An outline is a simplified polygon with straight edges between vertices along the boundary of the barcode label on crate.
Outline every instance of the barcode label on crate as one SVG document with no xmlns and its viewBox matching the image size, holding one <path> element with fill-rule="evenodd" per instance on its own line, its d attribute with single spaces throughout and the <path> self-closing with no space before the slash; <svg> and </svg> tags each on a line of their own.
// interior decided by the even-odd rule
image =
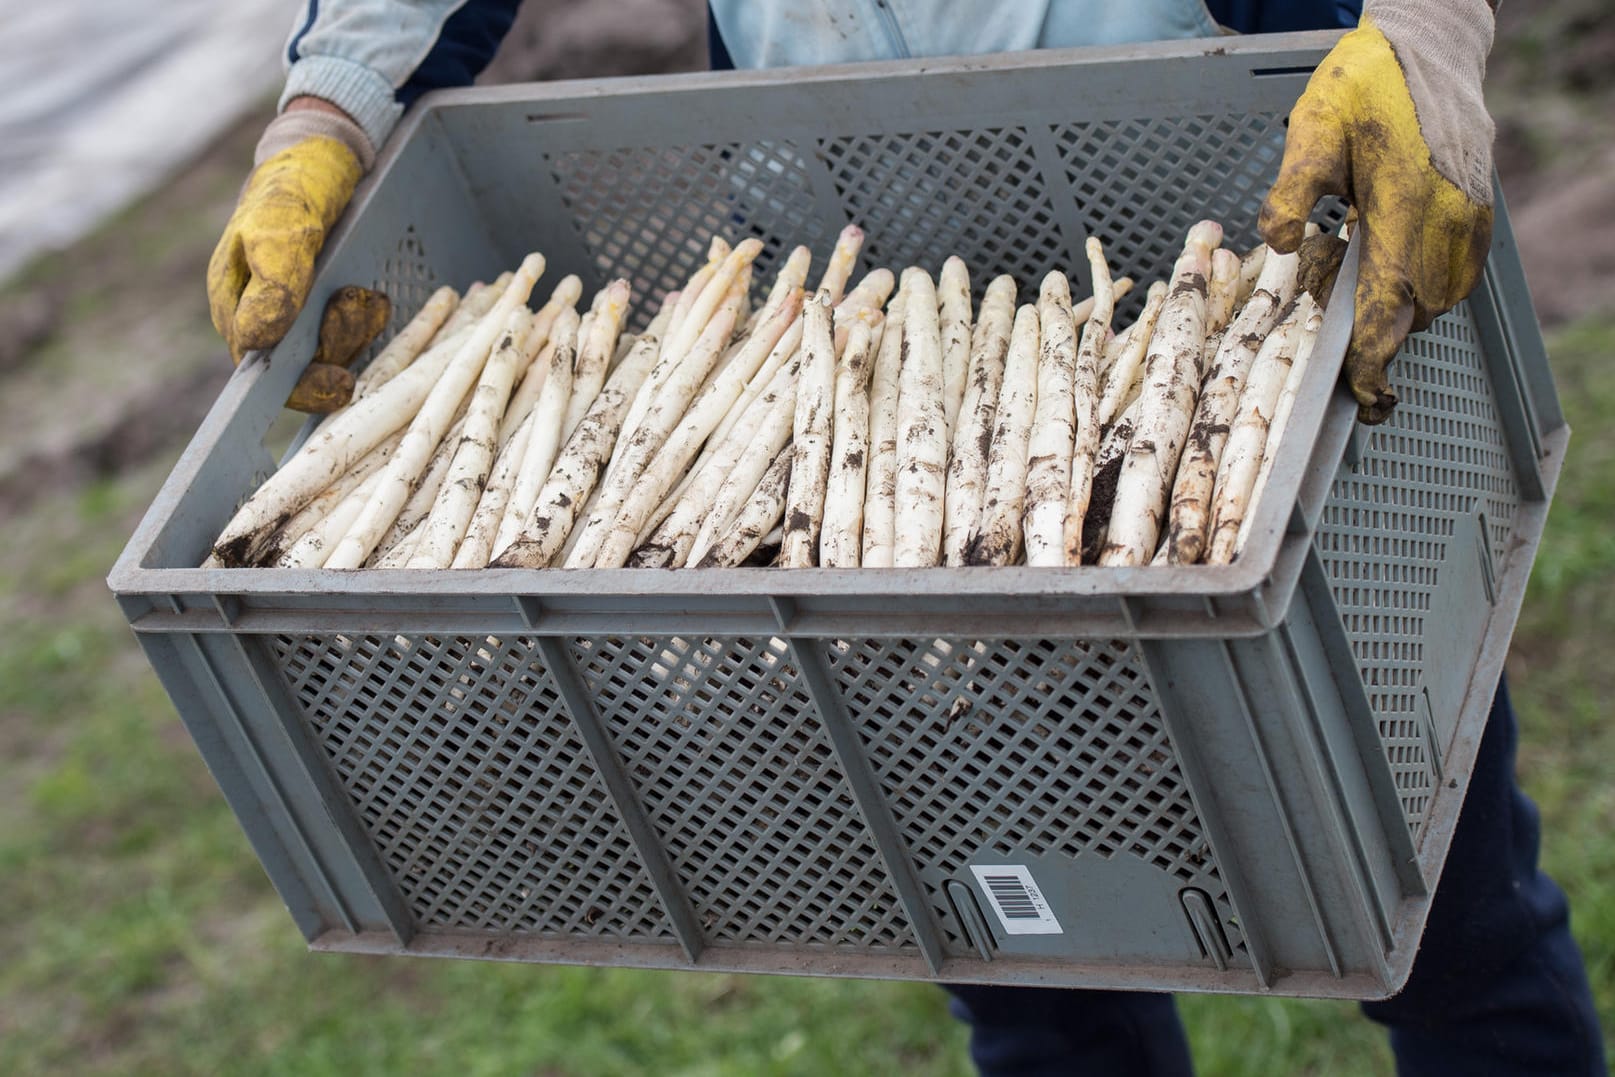
<svg viewBox="0 0 1615 1077">
<path fill-rule="evenodd" d="M 1027 868 L 1022 865 L 1001 865 L 979 866 L 972 865 L 971 869 L 1007 934 L 1062 934 L 1063 930 Z"/>
</svg>

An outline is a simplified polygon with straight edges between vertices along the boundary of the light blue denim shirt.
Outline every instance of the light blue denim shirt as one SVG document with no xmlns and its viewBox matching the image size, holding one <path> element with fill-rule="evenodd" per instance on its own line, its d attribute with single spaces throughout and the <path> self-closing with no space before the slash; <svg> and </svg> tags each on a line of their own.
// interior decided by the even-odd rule
<svg viewBox="0 0 1615 1077">
<path fill-rule="evenodd" d="M 954 55 L 1206 36 L 1220 32 L 1202 0 L 711 0 L 711 10 L 735 65 L 744 69 Z M 498 36 L 487 32 L 488 25 L 507 25 L 515 0 L 307 0 L 287 43 L 288 76 L 281 104 L 301 94 L 323 98 L 346 110 L 379 148 L 402 115 L 407 83 L 435 59 L 451 52 L 460 68 L 475 72 L 490 59 Z"/>
<path fill-rule="evenodd" d="M 775 67 L 970 54 L 1210 36 L 1220 31 L 1202 0 L 810 0 L 710 0 L 711 11 L 737 68 Z"/>
</svg>

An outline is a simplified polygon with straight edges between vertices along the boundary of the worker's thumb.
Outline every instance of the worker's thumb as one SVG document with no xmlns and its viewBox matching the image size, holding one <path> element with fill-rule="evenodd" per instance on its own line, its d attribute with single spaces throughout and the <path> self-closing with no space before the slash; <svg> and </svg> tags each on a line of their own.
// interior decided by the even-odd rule
<svg viewBox="0 0 1615 1077">
<path fill-rule="evenodd" d="M 1345 373 L 1348 384 L 1359 405 L 1359 420 L 1373 425 L 1387 420 L 1398 401 L 1390 386 L 1386 370 L 1414 325 L 1416 302 L 1413 282 L 1404 270 L 1407 262 L 1405 237 L 1387 237 L 1372 230 L 1371 226 L 1363 228 L 1363 247 L 1355 293 L 1355 321 L 1345 360 Z"/>
<path fill-rule="evenodd" d="M 1287 254 L 1297 252 L 1304 238 L 1307 221 L 1320 199 L 1327 195 L 1346 196 L 1348 173 L 1345 131 L 1337 116 L 1322 102 L 1304 95 L 1292 112 L 1279 176 L 1264 201 L 1259 214 L 1258 227 L 1263 239 L 1277 252 Z"/>
</svg>

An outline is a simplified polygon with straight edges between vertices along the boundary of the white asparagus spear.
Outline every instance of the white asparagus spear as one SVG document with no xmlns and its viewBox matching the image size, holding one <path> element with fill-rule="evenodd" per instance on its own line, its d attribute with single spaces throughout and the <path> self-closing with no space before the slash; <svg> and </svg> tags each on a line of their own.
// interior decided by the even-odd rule
<svg viewBox="0 0 1615 1077">
<path fill-rule="evenodd" d="M 939 326 L 942 344 L 943 398 L 948 445 L 952 444 L 966 389 L 970 362 L 972 309 L 969 274 L 964 261 L 954 254 L 945 260 L 936 283 L 939 302 Z"/>
<path fill-rule="evenodd" d="M 563 440 L 568 437 L 586 412 L 604 383 L 631 296 L 629 283 L 624 279 L 616 279 L 603 290 L 603 301 L 594 314 L 586 337 L 580 332 L 569 401 L 560 433 Z"/>
<path fill-rule="evenodd" d="M 1217 354 L 1234 313 L 1234 302 L 1238 281 L 1239 258 L 1229 248 L 1218 248 L 1212 255 L 1212 271 L 1208 286 L 1206 325 L 1206 341 L 1202 351 L 1201 375 L 1203 384 L 1214 367 Z"/>
<path fill-rule="evenodd" d="M 1041 335 L 1037 382 L 1037 400 L 1028 450 L 1026 493 L 1022 524 L 1027 563 L 1034 566 L 1056 566 L 1065 564 L 1064 545 L 1065 520 L 1072 473 L 1072 455 L 1075 439 L 1075 402 L 1076 352 L 1075 328 L 1068 279 L 1058 270 L 1046 274 L 1040 289 L 1038 308 Z"/>
<path fill-rule="evenodd" d="M 505 331 L 493 348 L 473 391 L 462 432 L 452 449 L 452 463 L 408 567 L 421 569 L 441 569 L 449 566 L 479 501 L 495 454 L 499 421 L 507 403 L 522 356 L 530 314 L 523 308 L 516 308 L 507 320 Z"/>
<path fill-rule="evenodd" d="M 393 378 L 322 425 L 293 456 L 252 494 L 220 533 L 212 551 L 227 566 L 249 564 L 273 533 L 323 489 L 390 435 L 407 426 L 463 344 L 470 339 L 471 328 L 464 337 L 450 337 L 451 347 L 433 348 Z"/>
<path fill-rule="evenodd" d="M 532 409 L 499 450 L 472 517 L 450 568 L 485 568 L 493 555 L 498 529 L 514 488 L 515 481 L 535 424 Z"/>
<path fill-rule="evenodd" d="M 603 288 L 596 292 L 587 311 L 582 313 L 577 333 L 577 344 L 580 349 L 589 338 L 592 331 L 595 319 L 607 300 L 607 290 Z M 575 380 L 577 375 L 578 363 L 578 358 L 575 354 L 573 367 Z"/>
<path fill-rule="evenodd" d="M 326 561 L 326 567 L 344 569 L 359 568 L 393 522 L 448 426 L 451 417 L 478 377 L 492 347 L 494 339 L 514 309 L 524 305 L 545 265 L 542 255 L 535 253 L 525 257 L 507 289 L 456 356 L 413 419 L 398 450 L 383 471 L 383 479 L 368 504 Z"/>
<path fill-rule="evenodd" d="M 720 237 L 713 237 L 709 249 L 707 262 L 694 272 L 679 291 L 679 297 L 675 303 L 663 342 L 665 348 L 674 334 L 680 332 L 693 306 L 731 251 L 729 245 Z"/>
<path fill-rule="evenodd" d="M 356 377 L 352 395 L 353 400 L 360 399 L 395 376 L 417 358 L 429 345 L 432 338 L 459 304 L 459 297 L 453 288 L 445 286 L 435 291 L 406 326 L 397 333 Z"/>
<path fill-rule="evenodd" d="M 742 270 L 749 267 L 763 248 L 762 241 L 749 237 L 736 245 L 721 262 L 709 281 L 693 299 L 687 317 L 672 330 L 664 348 L 664 353 L 682 357 L 692 349 L 720 307 L 729 303 L 731 292 Z M 726 336 L 720 346 L 727 341 Z"/>
<path fill-rule="evenodd" d="M 513 329 L 516 352 L 515 361 L 515 377 L 519 382 L 526 371 L 527 365 L 538 353 L 542 345 L 529 352 L 527 345 L 539 335 L 535 331 L 536 313 L 524 306 L 513 311 L 506 324 L 507 328 Z"/>
<path fill-rule="evenodd" d="M 902 272 L 902 287 L 905 294 L 903 352 L 899 384 L 895 511 L 899 520 L 895 529 L 893 563 L 897 567 L 926 567 L 940 563 L 947 446 L 940 330 L 937 298 L 933 281 L 925 270 L 911 266 Z"/>
<path fill-rule="evenodd" d="M 321 568 L 335 544 L 358 516 L 382 480 L 384 469 L 378 469 L 364 480 L 323 518 L 317 521 L 280 555 L 274 565 L 283 568 Z"/>
<path fill-rule="evenodd" d="M 366 479 L 381 468 L 402 439 L 402 430 L 390 436 L 334 481 L 277 531 L 255 563 L 264 566 L 271 565 L 307 531 L 325 517 Z"/>
<path fill-rule="evenodd" d="M 879 312 L 893 292 L 897 277 L 888 269 L 881 267 L 870 271 L 834 305 L 832 313 L 833 325 L 839 332 L 866 309 Z M 844 332 L 837 335 L 844 338 Z"/>
<path fill-rule="evenodd" d="M 864 232 L 858 226 L 849 224 L 840 232 L 817 290 L 830 293 L 832 305 L 841 301 L 847 282 L 854 268 L 864 240 Z"/>
<path fill-rule="evenodd" d="M 553 349 L 544 388 L 532 411 L 533 426 L 522 458 L 516 472 L 510 495 L 495 533 L 493 548 L 496 552 L 514 541 L 522 529 L 548 477 L 562 443 L 561 428 L 571 400 L 581 320 L 572 309 L 564 309 L 557 319 L 553 331 Z"/>
<path fill-rule="evenodd" d="M 805 290 L 807 272 L 811 262 L 811 251 L 806 246 L 798 245 L 792 249 L 790 253 L 777 271 L 769 292 L 762 304 L 752 311 L 742 327 L 736 331 L 736 341 L 730 345 L 732 349 L 754 332 L 768 312 L 777 307 L 792 290 Z"/>
<path fill-rule="evenodd" d="M 1008 274 L 995 278 L 985 292 L 971 341 L 967 383 L 958 423 L 952 440 L 944 500 L 943 561 L 948 566 L 963 566 L 970 540 L 980 516 L 993 428 L 1015 310 L 1016 284 Z"/>
<path fill-rule="evenodd" d="M 649 336 L 659 341 L 664 335 L 671 318 L 672 308 L 680 293 L 672 292 L 665 297 L 658 313 L 644 333 L 631 336 L 625 335 L 619 345 L 618 358 L 614 360 L 611 369 L 613 373 L 628 357 L 634 348 L 639 346 L 642 339 Z M 654 517 L 653 527 L 666 515 L 664 513 Z"/>
<path fill-rule="evenodd" d="M 649 403 L 659 392 L 661 387 L 677 368 L 683 356 L 673 354 L 670 347 L 672 335 L 681 331 L 694 304 L 730 252 L 728 245 L 718 237 L 714 237 L 708 261 L 685 282 L 682 288 L 669 293 L 663 299 L 663 310 L 670 310 L 669 318 L 660 337 L 659 349 L 653 366 L 639 384 L 638 395 L 630 401 L 620 427 L 611 463 L 615 463 Z"/>
<path fill-rule="evenodd" d="M 804 354 L 799 348 L 745 418 L 731 431 L 722 450 L 714 456 L 700 482 L 693 484 L 685 499 L 693 501 L 703 489 L 713 489 L 707 505 L 698 505 L 700 519 L 694 541 L 685 554 L 694 563 L 737 515 L 745 499 L 779 449 L 791 446 L 793 440 L 799 379 Z M 716 476 L 715 490 L 710 480 Z"/>
<path fill-rule="evenodd" d="M 405 431 L 398 429 L 330 484 L 317 496 L 277 529 L 254 557 L 253 563 L 264 565 L 276 564 L 299 537 L 340 502 L 372 469 L 365 467 L 367 461 L 375 460 L 379 449 L 386 447 L 387 452 L 381 459 L 383 463 L 397 447 Z M 472 326 L 458 331 L 442 344 L 428 350 L 425 363 L 441 362 L 443 355 L 432 355 L 434 348 L 446 348 L 451 358 L 454 348 L 467 337 Z M 326 434 L 335 419 L 349 409 L 343 408 L 326 416 L 310 437 L 311 443 Z M 344 485 L 341 497 L 331 497 L 332 489 L 364 467 L 364 475 Z"/>
<path fill-rule="evenodd" d="M 966 554 L 967 565 L 1009 565 L 1018 559 L 1022 546 L 1021 522 L 1025 497 L 1028 451 L 1031 427 L 1037 405 L 1037 375 L 1040 345 L 1040 327 L 1036 305 L 1026 303 L 1017 310 L 1013 324 L 990 450 L 980 519 Z"/>
<path fill-rule="evenodd" d="M 1081 565 L 1083 529 L 1090 501 L 1101 432 L 1098 416 L 1099 399 L 1097 365 L 1114 311 L 1109 270 L 1100 240 L 1089 236 L 1085 250 L 1088 257 L 1096 296 L 1101 300 L 1094 306 L 1084 326 L 1076 357 L 1074 387 L 1075 433 L 1072 456 L 1071 478 L 1063 525 L 1063 548 L 1065 565 Z"/>
<path fill-rule="evenodd" d="M 732 294 L 739 294 L 741 298 L 737 305 L 736 323 L 728 339 L 723 343 L 719 357 L 708 377 L 708 382 L 716 378 L 739 353 L 743 344 L 754 328 L 752 320 L 760 315 L 761 309 L 754 306 L 750 299 L 754 275 L 752 267 L 748 266 L 741 271 L 731 289 Z"/>
<path fill-rule="evenodd" d="M 581 280 L 575 275 L 568 275 L 559 282 L 546 303 L 534 316 L 532 329 L 524 345 L 524 353 L 527 357 L 524 374 L 519 381 L 502 418 L 499 431 L 499 444 L 505 444 L 536 403 L 548 373 L 548 363 L 544 361 L 544 349 L 548 346 L 555 322 L 562 310 L 574 308 L 581 295 Z"/>
<path fill-rule="evenodd" d="M 697 561 L 737 513 L 774 456 L 790 442 L 794 425 L 796 382 L 801 357 L 799 351 L 777 371 L 766 390 L 755 399 L 749 410 L 723 439 L 687 489 L 677 506 L 649 540 L 640 564 L 658 567 L 677 567 Z"/>
<path fill-rule="evenodd" d="M 781 368 L 799 352 L 802 328 L 799 314 L 763 365 L 754 375 L 713 433 L 708 445 L 715 444 L 724 439 L 759 395 L 765 391 Z"/>
<path fill-rule="evenodd" d="M 782 366 L 799 352 L 801 324 L 799 313 L 757 372 L 706 441 L 693 463 L 686 470 L 642 527 L 637 544 L 644 545 L 675 510 L 696 479 L 710 464 L 719 446 L 725 444 L 736 427 L 742 423 L 760 393 L 779 372 Z"/>
<path fill-rule="evenodd" d="M 1297 255 L 1273 255 L 1265 259 L 1255 290 L 1225 332 L 1210 369 L 1206 374 L 1184 454 L 1173 483 L 1169 527 L 1169 561 L 1174 564 L 1196 564 L 1205 556 L 1214 487 L 1223 453 L 1250 367 L 1264 339 L 1273 327 L 1281 308 L 1288 303 L 1295 290 Z"/>
<path fill-rule="evenodd" d="M 717 446 L 725 442 L 736 425 L 743 419 L 753 402 L 779 371 L 782 365 L 797 354 L 800 345 L 801 323 L 799 313 L 797 319 L 788 327 L 784 336 L 750 381 L 710 436 L 694 462 L 648 520 L 640 538 L 640 544 L 649 541 L 649 537 L 672 513 L 698 475 L 710 464 Z"/>
<path fill-rule="evenodd" d="M 736 323 L 731 332 L 730 338 L 726 341 L 718 369 L 734 355 L 749 331 L 747 327 L 754 312 L 751 301 L 752 289 L 755 277 L 754 265 L 748 264 L 743 266 L 732 287 L 739 292 L 741 299 L 738 306 Z"/>
<path fill-rule="evenodd" d="M 824 567 L 859 567 L 869 441 L 869 412 L 868 381 L 882 330 L 880 314 L 867 310 L 853 323 L 847 346 L 837 362 L 829 465 L 817 561 Z"/>
<path fill-rule="evenodd" d="M 1208 284 L 1206 326 L 1208 335 L 1226 328 L 1232 319 L 1235 309 L 1240 261 L 1237 255 L 1227 247 L 1220 247 L 1213 251 L 1211 263 L 1212 269 Z"/>
<path fill-rule="evenodd" d="M 1138 425 L 1123 461 L 1099 563 L 1106 566 L 1139 565 L 1152 557 L 1160 539 L 1183 446 L 1189 432 L 1200 389 L 1200 363 L 1205 339 L 1204 324 L 1211 251 L 1221 244 L 1222 228 L 1215 221 L 1201 221 L 1190 229 L 1184 250 L 1174 267 L 1170 292 L 1147 351 Z"/>
<path fill-rule="evenodd" d="M 851 327 L 855 319 L 866 312 L 878 315 L 892 293 L 896 278 L 888 269 L 880 268 L 870 272 L 833 308 L 832 317 L 835 350 L 838 357 L 845 351 Z"/>
<path fill-rule="evenodd" d="M 1101 425 L 1108 425 L 1123 408 L 1133 389 L 1140 381 L 1151 338 L 1168 294 L 1167 282 L 1157 281 L 1148 288 L 1144 307 L 1135 323 L 1125 332 L 1126 340 L 1119 334 L 1114 342 L 1122 346 L 1116 358 L 1111 364 L 1104 386 L 1098 414 Z"/>
<path fill-rule="evenodd" d="M 1133 334 L 1139 324 L 1135 321 L 1117 332 L 1113 330 L 1105 345 L 1099 367 L 1102 391 L 1111 379 L 1111 373 L 1120 356 L 1125 353 L 1130 345 Z"/>
<path fill-rule="evenodd" d="M 1136 399 L 1117 417 L 1115 421 L 1103 430 L 1101 445 L 1096 461 L 1098 467 L 1102 468 L 1123 455 L 1129 447 L 1133 433 L 1136 428 L 1140 409 L 1140 402 Z"/>
<path fill-rule="evenodd" d="M 603 480 L 599 505 L 587 522 L 576 552 L 577 566 L 618 567 L 625 563 L 642 519 L 616 526 L 619 516 L 630 495 L 688 407 L 695 392 L 717 360 L 738 316 L 743 297 L 733 283 L 728 301 L 717 310 L 675 374 L 668 380 L 658 398 L 650 403 L 620 456 L 614 453 L 614 461 Z"/>
<path fill-rule="evenodd" d="M 830 459 L 836 360 L 830 293 L 822 290 L 802 308 L 804 328 L 793 431 L 791 475 L 785 513 L 785 533 L 779 561 L 784 567 L 811 567 L 816 565 Z"/>
<path fill-rule="evenodd" d="M 1118 352 L 1117 343 L 1121 338 L 1112 332 L 1107 334 L 1106 339 L 1102 344 L 1097 370 L 1100 385 L 1102 390 L 1112 365 L 1116 359 Z M 1113 305 L 1130 293 L 1134 283 L 1132 277 L 1122 276 L 1112 280 L 1111 293 Z M 1095 296 L 1090 296 L 1073 306 L 1073 318 L 1081 325 L 1091 316 L 1095 301 Z"/>
<path fill-rule="evenodd" d="M 871 377 L 870 400 L 869 464 L 866 473 L 860 564 L 864 567 L 892 567 L 895 546 L 895 513 L 898 405 L 905 305 L 905 296 L 900 290 L 888 306 L 887 316 Z"/>
<path fill-rule="evenodd" d="M 536 423 L 530 419 L 553 359 L 554 343 L 549 341 L 555 319 L 551 318 L 543 328 L 546 348 L 536 361 L 529 364 L 529 374 L 512 398 L 501 423 L 501 445 L 484 490 L 451 567 L 456 568 L 483 568 L 499 550 L 494 546 Z M 556 315 L 576 301 L 581 292 L 568 290 L 569 298 L 557 289 L 557 296 L 567 301 L 554 309 Z M 672 309 L 665 304 L 650 328 L 659 333 L 659 325 L 664 325 Z M 537 387 L 529 398 L 523 399 L 521 392 L 531 382 Z"/>
<path fill-rule="evenodd" d="M 1236 539 L 1235 556 L 1243 549 L 1277 452 L 1283 443 L 1282 439 L 1311 357 L 1324 314 L 1322 306 L 1314 302 L 1301 329 L 1293 360 L 1274 409 L 1263 447 L 1261 462 Z"/>
<path fill-rule="evenodd" d="M 1258 285 L 1257 283 L 1271 249 L 1265 243 L 1259 242 L 1241 258 L 1237 284 L 1235 290 L 1234 306 L 1236 310 L 1244 306 Z"/>
<path fill-rule="evenodd" d="M 793 289 L 769 312 L 725 371 L 703 389 L 630 489 L 597 558 L 597 567 L 624 565 L 649 515 L 690 462 L 747 380 L 773 350 L 788 327 L 797 319 L 802 299 L 800 291 Z"/>
<path fill-rule="evenodd" d="M 790 253 L 777 271 L 769 293 L 757 314 L 752 320 L 752 329 L 759 323 L 768 311 L 778 306 L 793 291 L 805 291 L 807 274 L 811 264 L 811 251 L 807 246 L 797 245 Z"/>
<path fill-rule="evenodd" d="M 762 246 L 757 240 L 746 240 L 730 252 L 715 269 L 697 297 L 692 301 L 689 295 L 696 285 L 693 279 L 676 306 L 656 364 L 644 381 L 623 422 L 607 473 L 608 484 L 611 474 L 620 470 L 620 462 L 652 405 L 663 401 L 665 388 L 680 372 L 698 340 L 710 347 L 711 339 L 705 336 L 708 324 L 721 306 L 736 313 L 740 300 L 736 300 L 733 286 L 742 269 L 750 264 Z M 708 374 L 727 340 L 727 336 L 718 342 L 719 353 L 708 355 L 704 348 L 698 359 Z M 681 316 L 680 309 L 688 304 L 688 310 Z M 687 382 L 688 371 L 681 377 Z"/>
<path fill-rule="evenodd" d="M 759 544 L 762 537 L 769 532 L 780 519 L 785 507 L 791 475 L 792 449 L 787 446 L 779 451 L 739 515 L 721 539 L 704 553 L 696 567 L 734 566 L 741 563 Z"/>
<path fill-rule="evenodd" d="M 1234 557 L 1240 525 L 1248 509 L 1274 409 L 1292 365 L 1304 326 L 1314 304 L 1309 294 L 1300 293 L 1285 310 L 1279 324 L 1268 334 L 1251 366 L 1217 473 L 1211 512 L 1211 533 L 1205 560 L 1209 564 L 1228 564 Z"/>
<path fill-rule="evenodd" d="M 425 518 L 418 520 L 414 527 L 389 549 L 381 552 L 379 557 L 375 557 L 365 566 L 381 569 L 405 569 L 425 525 Z"/>
<path fill-rule="evenodd" d="M 1113 279 L 1110 286 L 1110 295 L 1113 306 L 1131 292 L 1135 282 L 1132 277 L 1124 275 Z M 1096 303 L 1096 297 L 1091 295 L 1073 304 L 1073 318 L 1079 324 L 1085 323 L 1091 315 Z"/>
<path fill-rule="evenodd" d="M 629 404 L 656 360 L 660 347 L 655 320 L 626 358 L 615 368 L 582 421 L 561 450 L 515 541 L 505 548 L 496 548 L 493 564 L 498 567 L 540 568 L 548 566 L 574 531 L 573 524 L 594 492 Z"/>
<path fill-rule="evenodd" d="M 1098 551 L 1103 548 L 1108 530 L 1108 520 L 1113 506 L 1115 485 L 1123 457 L 1130 445 L 1140 409 L 1139 401 L 1135 399 L 1123 411 L 1110 426 L 1104 429 L 1095 468 L 1094 497 L 1090 498 L 1088 518 L 1084 522 L 1084 553 L 1091 553 L 1096 560 Z M 1102 478 L 1109 472 L 1109 495 L 1103 494 Z"/>
<path fill-rule="evenodd" d="M 404 537 L 413 532 L 419 537 L 418 526 L 423 524 L 437 498 L 452 462 L 451 454 L 446 451 L 436 451 L 399 514 L 365 563 L 365 567 L 374 567 L 381 557 L 392 550 Z M 452 444 L 457 440 L 464 425 L 458 418 L 443 440 Z"/>
<path fill-rule="evenodd" d="M 584 527 L 574 527 L 566 536 L 562 547 L 552 560 L 552 566 L 576 567 L 574 552 L 578 543 L 584 536 Z M 597 508 L 601 487 L 596 485 L 577 514 L 577 519 L 585 520 L 593 516 Z"/>
<path fill-rule="evenodd" d="M 800 321 L 787 328 L 787 337 L 791 342 L 781 355 L 779 347 L 772 353 L 764 365 L 752 378 L 713 433 L 708 445 L 720 442 L 744 413 L 750 404 L 768 385 L 782 363 L 793 355 L 800 341 Z M 765 308 L 787 291 L 805 288 L 806 278 L 811 259 L 809 248 L 797 246 L 779 272 Z"/>
<path fill-rule="evenodd" d="M 474 282 L 467 289 L 460 302 L 432 339 L 430 346 L 434 347 L 446 341 L 448 337 L 462 329 L 473 326 L 484 318 L 507 288 L 514 274 L 508 270 L 503 272 L 491 282 Z"/>
</svg>

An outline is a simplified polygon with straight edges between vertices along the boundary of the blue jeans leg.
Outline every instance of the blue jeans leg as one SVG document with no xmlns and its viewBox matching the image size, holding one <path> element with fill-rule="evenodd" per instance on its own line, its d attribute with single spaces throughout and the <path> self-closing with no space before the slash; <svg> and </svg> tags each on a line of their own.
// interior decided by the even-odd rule
<svg viewBox="0 0 1615 1077">
<path fill-rule="evenodd" d="M 1563 891 L 1537 867 L 1540 828 L 1538 812 L 1514 782 L 1516 723 L 1505 683 L 1499 684 L 1447 860 L 1409 982 L 1396 998 L 1362 1006 L 1366 1015 L 1388 1027 L 1400 1077 L 1552 1075 L 1567 1077 L 1606 1074 L 1601 1034 L 1581 955 L 1569 932 L 1569 907 Z"/>
<path fill-rule="evenodd" d="M 1186 1037 L 1170 995 L 1152 993 L 965 985 L 945 985 L 952 996 L 950 1012 L 971 1026 L 970 1054 L 982 1077 L 1188 1077 L 1193 1073 Z"/>
</svg>

